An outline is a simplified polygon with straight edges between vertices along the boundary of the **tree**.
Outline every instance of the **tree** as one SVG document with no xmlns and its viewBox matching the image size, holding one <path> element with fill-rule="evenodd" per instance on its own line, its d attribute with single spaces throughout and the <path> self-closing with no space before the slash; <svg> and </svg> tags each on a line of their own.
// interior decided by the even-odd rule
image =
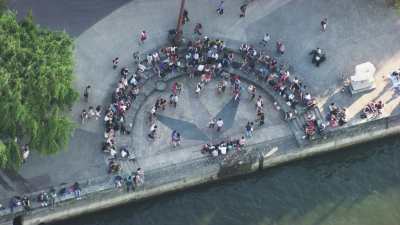
<svg viewBox="0 0 400 225">
<path fill-rule="evenodd" d="M 73 61 L 73 40 L 64 32 L 54 32 L 41 28 L 34 24 L 31 13 L 19 23 L 14 12 L 4 12 L 0 17 L 0 110 L 1 114 L 0 119 L 0 167 L 18 168 L 21 162 L 20 144 L 29 144 L 30 148 L 38 151 L 43 154 L 55 153 L 67 145 L 75 124 L 63 113 L 72 106 L 79 94 L 72 88 L 74 62 Z"/>
</svg>

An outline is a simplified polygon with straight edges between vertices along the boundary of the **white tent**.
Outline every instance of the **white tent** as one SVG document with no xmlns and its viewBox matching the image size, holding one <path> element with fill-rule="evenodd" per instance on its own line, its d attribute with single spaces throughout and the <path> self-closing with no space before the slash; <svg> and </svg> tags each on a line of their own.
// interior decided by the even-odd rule
<svg viewBox="0 0 400 225">
<path fill-rule="evenodd" d="M 351 91 L 353 94 L 356 93 L 371 90 L 375 88 L 375 80 L 374 75 L 376 71 L 376 69 L 374 65 L 370 62 L 367 62 L 360 64 L 355 67 L 355 73 L 351 78 Z"/>
</svg>

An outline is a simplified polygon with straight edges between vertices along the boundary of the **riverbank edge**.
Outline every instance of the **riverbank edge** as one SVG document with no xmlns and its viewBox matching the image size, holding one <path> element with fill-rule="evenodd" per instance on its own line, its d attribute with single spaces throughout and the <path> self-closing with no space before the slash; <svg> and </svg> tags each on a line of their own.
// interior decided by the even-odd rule
<svg viewBox="0 0 400 225">
<path fill-rule="evenodd" d="M 46 209 L 34 211 L 30 214 L 23 217 L 23 225 L 37 225 L 62 220 L 128 203 L 158 196 L 164 194 L 182 190 L 199 185 L 222 180 L 233 177 L 247 174 L 277 166 L 293 161 L 302 159 L 332 151 L 342 149 L 354 145 L 382 138 L 400 133 L 400 124 L 392 127 L 388 127 L 388 119 L 392 117 L 388 117 L 376 121 L 384 121 L 380 123 L 372 121 L 341 129 L 339 138 L 331 138 L 324 140 L 324 142 L 309 146 L 304 147 L 299 150 L 293 151 L 286 151 L 287 153 L 276 156 L 271 156 L 267 154 L 269 152 L 258 152 L 250 157 L 242 156 L 243 158 L 236 161 L 217 170 L 205 175 L 199 175 L 182 179 L 151 188 L 139 190 L 135 192 L 121 194 L 120 192 L 113 190 L 105 190 L 87 194 L 84 200 L 72 200 L 59 205 L 55 209 L 51 210 Z M 354 127 L 362 129 L 356 134 L 347 132 L 354 132 Z M 229 170 L 233 168 L 230 173 L 224 173 L 220 170 Z M 372 126 L 373 130 L 365 128 L 366 124 Z M 12 224 L 12 220 L 1 225 Z M 361 132 L 365 129 L 367 132 Z M 376 129 L 377 126 L 381 128 Z"/>
</svg>

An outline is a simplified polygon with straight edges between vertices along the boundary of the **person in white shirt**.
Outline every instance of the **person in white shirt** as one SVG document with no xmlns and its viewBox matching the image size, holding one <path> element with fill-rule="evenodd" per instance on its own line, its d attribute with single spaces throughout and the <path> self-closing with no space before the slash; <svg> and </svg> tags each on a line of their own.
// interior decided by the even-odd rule
<svg viewBox="0 0 400 225">
<path fill-rule="evenodd" d="M 225 145 L 224 143 L 220 145 L 219 146 L 218 148 L 219 150 L 222 155 L 226 155 L 227 149 L 226 143 Z"/>
<path fill-rule="evenodd" d="M 22 148 L 22 155 L 23 163 L 25 163 L 29 156 L 30 152 L 29 147 L 28 145 L 24 145 Z"/>
<path fill-rule="evenodd" d="M 222 129 L 224 123 L 222 119 L 220 118 L 219 118 L 216 123 L 217 125 L 217 130 L 219 133 Z"/>
<path fill-rule="evenodd" d="M 271 38 L 269 34 L 267 33 L 265 33 L 262 42 L 261 40 L 261 45 L 262 43 L 264 47 L 268 44 Z"/>
</svg>

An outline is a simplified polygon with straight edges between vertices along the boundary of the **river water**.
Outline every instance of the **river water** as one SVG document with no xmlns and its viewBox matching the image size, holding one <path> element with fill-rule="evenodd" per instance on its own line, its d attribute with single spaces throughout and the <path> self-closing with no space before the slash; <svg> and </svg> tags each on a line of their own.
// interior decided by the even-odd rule
<svg viewBox="0 0 400 225">
<path fill-rule="evenodd" d="M 163 225 L 237 225 L 247 224 L 262 225 L 367 225 L 395 225 L 400 224 L 400 141 L 396 136 L 371 143 L 360 145 L 348 149 L 292 163 L 250 175 L 210 185 L 206 185 L 188 190 L 96 213 L 57 223 L 56 225 L 128 225 L 139 224 L 148 225 L 152 224 Z"/>
</svg>

